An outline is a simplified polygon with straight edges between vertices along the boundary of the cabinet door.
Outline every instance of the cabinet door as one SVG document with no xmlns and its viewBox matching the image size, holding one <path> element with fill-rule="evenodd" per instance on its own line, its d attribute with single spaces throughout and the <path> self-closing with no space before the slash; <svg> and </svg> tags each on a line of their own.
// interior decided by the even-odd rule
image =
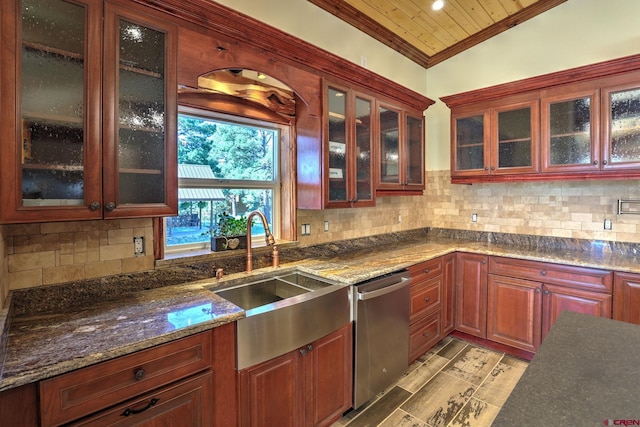
<svg viewBox="0 0 640 427">
<path fill-rule="evenodd" d="M 485 175 L 488 173 L 490 161 L 490 150 L 489 146 L 490 136 L 490 118 L 489 109 L 476 111 L 452 113 L 451 122 L 452 147 L 451 152 L 451 166 L 452 174 L 457 175 Z"/>
<path fill-rule="evenodd" d="M 379 188 L 389 187 L 396 188 L 400 187 L 402 183 L 401 159 L 403 149 L 401 139 L 401 110 L 387 105 L 378 105 L 378 112 L 379 138 L 379 165 L 378 174 Z"/>
<path fill-rule="evenodd" d="M 105 6 L 104 63 L 104 127 L 103 140 L 105 217 L 119 217 L 149 215 L 168 215 L 177 213 L 177 147 L 176 136 L 177 100 L 177 27 L 149 11 L 133 11 L 108 2 Z"/>
<path fill-rule="evenodd" d="M 327 114 L 325 127 L 326 131 L 328 148 L 328 202 L 348 202 L 350 198 L 347 179 L 348 175 L 348 139 L 347 116 L 347 106 L 348 90 L 329 86 L 325 91 L 326 96 L 325 101 Z"/>
<path fill-rule="evenodd" d="M 299 380 L 300 365 L 302 358 L 297 349 L 271 360 L 243 370 L 239 372 L 240 426 L 294 426 L 301 425 L 304 418 L 304 393 L 302 387 L 303 381 Z"/>
<path fill-rule="evenodd" d="M 329 425 L 351 407 L 352 399 L 352 324 L 350 323 L 339 330 L 314 342 L 305 356 L 305 377 L 311 380 L 306 382 L 305 391 L 306 401 L 305 408 L 307 422 L 304 425 Z"/>
<path fill-rule="evenodd" d="M 2 114 L 0 168 L 4 177 L 0 181 L 0 219 L 6 222 L 27 222 L 62 219 L 85 219 L 100 218 L 101 185 L 100 151 L 101 83 L 100 79 L 102 2 L 95 0 L 66 1 L 62 0 L 41 1 L 2 1 L 2 88 Z"/>
<path fill-rule="evenodd" d="M 538 143 L 539 135 L 539 105 L 537 100 L 531 100 L 503 106 L 492 110 L 492 128 L 490 174 L 512 174 L 533 173 L 539 171 Z"/>
<path fill-rule="evenodd" d="M 542 94 L 541 103 L 541 140 L 542 172 L 591 171 L 596 171 L 600 169 L 600 149 L 598 144 L 600 116 L 599 91 L 590 84 L 568 85 L 555 90 L 546 91 Z"/>
<path fill-rule="evenodd" d="M 542 341 L 544 339 L 562 311 L 569 311 L 587 314 L 600 317 L 611 318 L 612 314 L 612 298 L 611 294 L 600 293 L 592 292 L 560 286 L 544 284 L 543 289 Z"/>
<path fill-rule="evenodd" d="M 614 275 L 613 306 L 613 318 L 615 319 L 640 325 L 640 275 L 627 273 L 616 273 Z"/>
<path fill-rule="evenodd" d="M 541 293 L 542 283 L 490 274 L 488 280 L 487 339 L 525 350 L 535 352 L 541 343 L 541 314 L 542 302 Z"/>
<path fill-rule="evenodd" d="M 141 426 L 204 427 L 213 425 L 213 409 L 210 404 L 213 396 L 212 374 L 210 371 L 187 380 L 165 387 L 104 412 L 76 423 L 71 423 L 70 426 L 91 426 L 95 427 L 123 425 L 130 426 Z"/>
<path fill-rule="evenodd" d="M 354 132 L 353 164 L 352 168 L 353 172 L 353 176 L 355 200 L 358 206 L 373 206 L 375 202 L 373 182 L 373 128 L 375 109 L 374 100 L 359 94 L 355 94 L 355 119 L 352 127 Z"/>
<path fill-rule="evenodd" d="M 409 345 L 408 362 L 411 363 L 421 356 L 437 343 L 438 343 L 443 335 L 441 333 L 441 318 L 440 313 L 434 313 L 410 324 L 409 337 Z"/>
<path fill-rule="evenodd" d="M 441 318 L 442 336 L 445 336 L 454 330 L 455 326 L 455 282 L 456 266 L 455 262 L 456 258 L 455 254 L 449 254 L 444 257 L 443 278 L 443 288 Z"/>
<path fill-rule="evenodd" d="M 409 114 L 405 114 L 405 150 L 402 158 L 405 162 L 403 188 L 410 189 L 414 188 L 419 190 L 424 189 L 424 176 L 425 170 L 424 161 L 425 157 L 424 150 L 424 117 L 413 116 Z"/>
<path fill-rule="evenodd" d="M 483 255 L 464 253 L 458 253 L 456 260 L 456 298 L 455 329 L 482 338 L 486 338 L 487 289 L 487 263 L 488 257 Z"/>
<path fill-rule="evenodd" d="M 614 86 L 603 88 L 601 93 L 603 109 L 603 169 L 633 169 L 640 168 L 640 118 L 640 87 L 638 83 L 639 73 L 634 73 L 623 79 L 630 81 Z"/>
</svg>

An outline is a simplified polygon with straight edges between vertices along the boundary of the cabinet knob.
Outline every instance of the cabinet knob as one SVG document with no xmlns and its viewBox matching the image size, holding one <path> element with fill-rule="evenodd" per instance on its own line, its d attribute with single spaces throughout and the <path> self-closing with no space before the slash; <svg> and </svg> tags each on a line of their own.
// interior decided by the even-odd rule
<svg viewBox="0 0 640 427">
<path fill-rule="evenodd" d="M 486 265 L 486 261 L 484 260 L 482 261 L 481 262 L 482 265 Z"/>
<path fill-rule="evenodd" d="M 115 208 L 115 204 L 114 202 L 110 202 L 105 205 L 105 209 L 108 211 L 113 211 Z"/>
<path fill-rule="evenodd" d="M 597 161 L 599 160 L 594 160 L 593 163 L 593 165 L 597 166 L 599 162 Z"/>
<path fill-rule="evenodd" d="M 307 345 L 307 350 L 310 351 L 308 352 L 313 351 L 313 346 L 314 345 L 311 344 Z"/>
<path fill-rule="evenodd" d="M 424 269 L 424 273 L 427 274 L 429 274 L 430 270 L 428 269 Z"/>
<path fill-rule="evenodd" d="M 541 292 L 540 288 L 536 288 L 535 291 L 536 294 L 539 294 Z"/>
<path fill-rule="evenodd" d="M 549 295 L 550 293 L 550 291 L 549 290 L 545 290 L 543 293 L 545 294 L 543 295 Z"/>
<path fill-rule="evenodd" d="M 546 270 L 541 270 L 540 274 L 543 276 L 546 276 L 547 273 Z"/>
<path fill-rule="evenodd" d="M 604 160 L 602 161 L 603 165 L 607 165 L 608 161 L 607 163 L 607 160 Z"/>
<path fill-rule="evenodd" d="M 136 380 L 140 381 L 141 380 L 145 377 L 145 371 L 142 369 L 137 369 L 134 374 Z"/>
<path fill-rule="evenodd" d="M 424 335 L 423 336 L 426 338 L 427 338 L 431 335 L 430 334 L 426 332 L 422 334 Z"/>
<path fill-rule="evenodd" d="M 493 166 L 492 165 L 490 169 L 492 170 L 490 171 L 495 171 L 495 167 Z"/>
<path fill-rule="evenodd" d="M 95 211 L 99 209 L 100 207 L 100 203 L 95 201 L 91 203 L 89 207 L 91 209 L 89 210 Z"/>
<path fill-rule="evenodd" d="M 489 168 L 485 166 L 484 169 L 486 171 L 490 170 L 489 169 Z"/>
<path fill-rule="evenodd" d="M 429 302 L 430 301 L 430 297 L 425 297 L 424 300 L 425 302 Z"/>
<path fill-rule="evenodd" d="M 307 351 L 307 349 L 305 348 L 301 348 L 299 351 L 301 355 L 304 355 L 302 356 L 306 355 Z"/>
</svg>

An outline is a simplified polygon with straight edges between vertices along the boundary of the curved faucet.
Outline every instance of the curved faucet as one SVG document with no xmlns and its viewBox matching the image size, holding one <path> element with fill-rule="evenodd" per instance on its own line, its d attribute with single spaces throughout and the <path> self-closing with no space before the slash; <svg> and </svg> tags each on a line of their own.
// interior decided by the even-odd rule
<svg viewBox="0 0 640 427">
<path fill-rule="evenodd" d="M 252 222 L 255 215 L 259 216 L 263 224 L 265 231 L 265 241 L 267 245 L 274 245 L 273 256 L 274 256 L 273 261 L 274 267 L 277 267 L 277 249 L 275 245 L 275 240 L 270 230 L 267 220 L 265 216 L 261 211 L 256 210 L 249 213 L 247 219 L 247 256 L 246 271 L 251 273 L 252 269 L 252 232 L 251 234 Z"/>
</svg>

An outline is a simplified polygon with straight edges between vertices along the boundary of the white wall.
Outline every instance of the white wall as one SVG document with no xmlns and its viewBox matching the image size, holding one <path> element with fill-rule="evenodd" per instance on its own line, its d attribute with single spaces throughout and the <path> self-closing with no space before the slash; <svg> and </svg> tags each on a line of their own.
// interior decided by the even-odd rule
<svg viewBox="0 0 640 427">
<path fill-rule="evenodd" d="M 437 101 L 427 112 L 427 170 L 444 170 L 450 168 L 450 144 L 449 109 L 440 101 L 439 97 L 494 85 L 630 55 L 640 53 L 640 0 L 569 0 L 564 3 L 427 70 L 427 97 Z"/>
<path fill-rule="evenodd" d="M 422 94 L 426 93 L 425 69 L 403 56 L 320 8 L 305 0 L 216 0 L 215 2 L 245 14 L 343 58 L 360 65 L 362 56 L 367 57 L 367 68 L 374 72 Z"/>
</svg>

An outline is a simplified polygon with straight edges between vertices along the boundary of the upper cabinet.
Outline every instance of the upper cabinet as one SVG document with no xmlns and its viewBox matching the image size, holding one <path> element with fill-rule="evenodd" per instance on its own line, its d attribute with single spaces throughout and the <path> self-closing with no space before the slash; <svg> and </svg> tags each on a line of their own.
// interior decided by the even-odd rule
<svg viewBox="0 0 640 427">
<path fill-rule="evenodd" d="M 374 99 L 351 90 L 334 85 L 325 82 L 325 96 L 324 100 L 326 116 L 324 121 L 327 158 L 328 163 L 327 168 L 328 172 L 325 176 L 327 192 L 325 206 L 332 207 L 373 206 L 375 202 L 372 168 L 373 148 Z"/>
<path fill-rule="evenodd" d="M 569 179 L 627 179 L 640 177 L 640 70 L 640 55 L 616 60 L 442 98 L 451 109 L 451 174 L 453 183 Z"/>
<path fill-rule="evenodd" d="M 424 119 L 421 113 L 412 112 L 379 102 L 378 107 L 379 147 L 379 164 L 377 188 L 379 194 L 392 194 L 396 191 L 402 191 L 404 195 L 411 191 L 421 193 L 424 188 L 424 162 L 425 158 L 424 151 Z"/>
<path fill-rule="evenodd" d="M 2 2 L 2 102 L 3 125 L 0 131 L 3 143 L 0 149 L 1 180 L 0 187 L 0 222 L 26 222 L 165 215 L 175 212 L 175 155 L 176 29 L 153 13 L 121 7 L 119 3 L 94 0 L 24 0 Z"/>
<path fill-rule="evenodd" d="M 502 100 L 498 103 L 486 103 L 463 108 L 452 114 L 452 152 L 451 159 L 452 175 L 479 176 L 538 172 L 539 166 L 537 155 L 539 142 L 537 125 L 539 118 L 538 101 L 527 94 Z"/>
</svg>

